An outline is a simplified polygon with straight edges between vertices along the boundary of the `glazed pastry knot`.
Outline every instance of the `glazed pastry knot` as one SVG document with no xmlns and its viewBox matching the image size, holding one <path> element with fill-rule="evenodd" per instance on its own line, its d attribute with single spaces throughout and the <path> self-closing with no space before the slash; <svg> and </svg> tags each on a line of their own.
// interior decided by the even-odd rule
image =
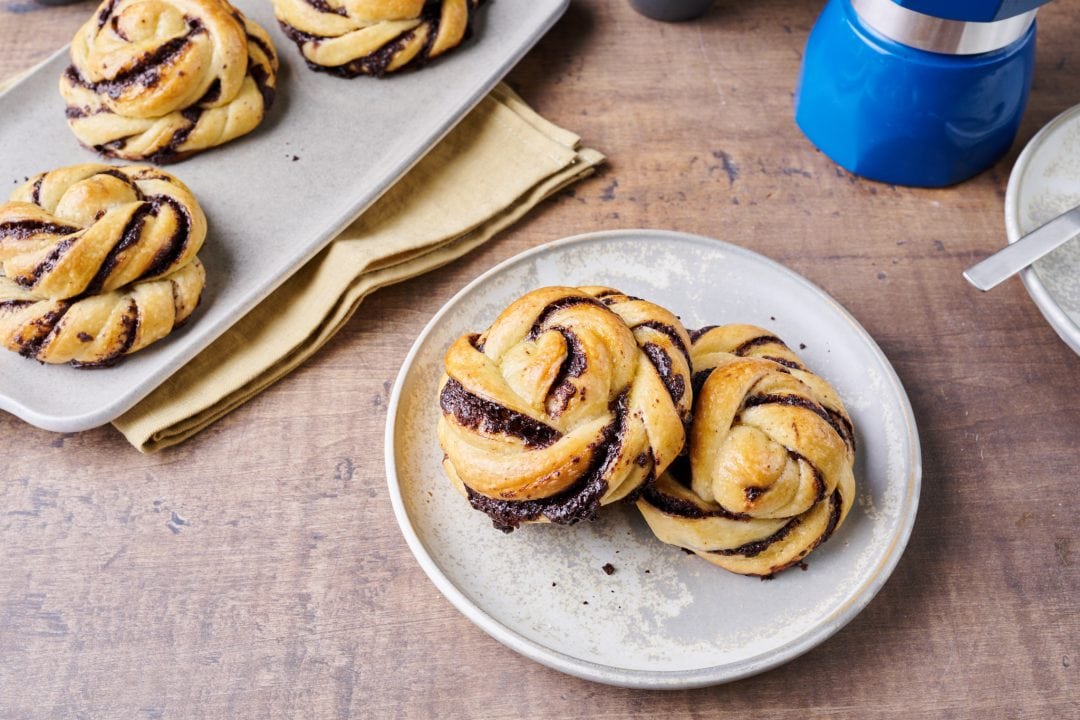
<svg viewBox="0 0 1080 720">
<path fill-rule="evenodd" d="M 206 236 L 206 217 L 187 187 L 173 176 L 148 166 L 114 167 L 101 164 L 83 164 L 40 174 L 16 190 L 10 201 L 0 206 L 0 341 L 8 348 L 47 363 L 108 364 L 167 335 L 196 308 L 206 274 L 196 255 Z"/>
<path fill-rule="evenodd" d="M 68 123 L 81 142 L 108 156 L 161 163 L 179 160 L 193 153 L 228 141 L 254 130 L 273 101 L 278 61 L 267 33 L 224 0 L 105 0 L 75 35 L 70 50 L 72 64 L 60 79 L 60 90 L 67 103 Z"/>
<path fill-rule="evenodd" d="M 276 15 L 283 30 L 298 45 L 310 68 L 348 77 L 360 75 L 382 75 L 408 67 L 419 66 L 459 45 L 469 34 L 472 17 L 481 0 L 273 0 Z"/>
<path fill-rule="evenodd" d="M 850 418 L 833 389 L 821 378 L 807 370 L 798 357 L 770 332 L 744 324 L 709 329 L 697 337 L 692 347 L 695 391 L 694 420 L 690 442 L 689 473 L 668 473 L 647 490 L 637 504 L 659 539 L 689 549 L 711 562 L 738 573 L 767 576 L 798 562 L 827 538 L 843 522 L 854 500 L 854 434 Z"/>
<path fill-rule="evenodd" d="M 462 336 L 449 348 L 439 400 L 442 411 L 438 431 L 448 476 L 476 508 L 490 514 L 496 526 L 507 531 L 523 522 L 548 521 L 567 524 L 593 517 L 599 507 L 632 494 L 648 480 L 663 472 L 684 447 L 692 397 L 689 369 L 689 337 L 676 316 L 656 305 L 606 287 L 551 287 L 533 291 L 510 305 L 484 334 Z"/>
</svg>

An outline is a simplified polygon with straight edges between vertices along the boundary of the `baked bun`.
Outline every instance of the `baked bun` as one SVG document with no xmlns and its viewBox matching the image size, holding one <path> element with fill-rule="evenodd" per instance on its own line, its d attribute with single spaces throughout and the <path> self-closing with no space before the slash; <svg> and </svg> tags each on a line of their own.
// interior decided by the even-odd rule
<svg viewBox="0 0 1080 720">
<path fill-rule="evenodd" d="M 565 524 L 593 518 L 599 507 L 630 495 L 666 468 L 683 449 L 692 398 L 689 371 L 689 336 L 677 317 L 661 306 L 603 287 L 547 287 L 529 293 L 508 306 L 484 334 L 461 336 L 446 353 L 446 373 L 440 385 L 438 436 L 445 455 L 444 468 L 449 478 L 477 509 L 489 514 L 498 528 L 508 531 L 524 522 L 548 521 Z"/>
<path fill-rule="evenodd" d="M 105 0 L 72 40 L 70 54 L 72 63 L 60 80 L 60 90 L 67 104 L 68 123 L 81 143 L 107 156 L 158 163 L 172 162 L 246 134 L 259 124 L 274 99 L 278 61 L 272 43 L 265 31 L 224 0 Z"/>
<path fill-rule="evenodd" d="M 695 393 L 688 468 L 667 473 L 646 489 L 637 504 L 658 539 L 687 549 L 710 562 L 740 574 L 769 576 L 798 562 L 828 538 L 843 522 L 855 499 L 853 424 L 832 387 L 805 368 L 801 360 L 780 340 L 764 329 L 746 325 L 730 325 L 706 330 L 695 338 L 692 348 Z"/>
<path fill-rule="evenodd" d="M 383 75 L 409 67 L 418 67 L 461 44 L 469 36 L 472 18 L 481 0 L 273 0 L 275 13 L 285 34 L 297 44 L 310 68 L 345 77 L 364 75 Z"/>
<path fill-rule="evenodd" d="M 15 190 L 10 201 L 0 206 L 0 342 L 7 348 L 46 363 L 73 363 L 79 365 L 109 365 L 163 337 L 189 316 L 197 306 L 206 274 L 196 256 L 206 237 L 206 218 L 189 189 L 173 176 L 150 166 L 113 167 L 101 164 L 84 164 L 42 173 Z"/>
</svg>

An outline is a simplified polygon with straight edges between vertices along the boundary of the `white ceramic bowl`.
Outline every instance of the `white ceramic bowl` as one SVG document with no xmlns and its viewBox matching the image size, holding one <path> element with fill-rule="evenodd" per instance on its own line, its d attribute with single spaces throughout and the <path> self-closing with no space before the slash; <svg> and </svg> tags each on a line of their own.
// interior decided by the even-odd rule
<svg viewBox="0 0 1080 720">
<path fill-rule="evenodd" d="M 1073 206 L 1080 205 L 1080 104 L 1059 115 L 1035 135 L 1018 158 L 1010 176 L 1005 199 L 1005 221 L 1008 240 L 1010 244 Z M 1074 239 L 1041 259 L 1021 273 L 1021 278 L 1028 292 L 1048 322 L 1065 342 L 1080 355 L 1080 239 Z"/>
</svg>

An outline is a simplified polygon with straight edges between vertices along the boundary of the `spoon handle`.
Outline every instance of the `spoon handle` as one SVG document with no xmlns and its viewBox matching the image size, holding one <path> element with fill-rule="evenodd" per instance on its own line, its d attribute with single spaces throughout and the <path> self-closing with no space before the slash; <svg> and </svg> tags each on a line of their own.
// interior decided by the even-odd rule
<svg viewBox="0 0 1080 720">
<path fill-rule="evenodd" d="M 979 290 L 987 291 L 1075 237 L 1080 236 L 1080 205 L 1067 211 L 1011 244 L 969 268 L 963 274 L 967 281 Z"/>
</svg>

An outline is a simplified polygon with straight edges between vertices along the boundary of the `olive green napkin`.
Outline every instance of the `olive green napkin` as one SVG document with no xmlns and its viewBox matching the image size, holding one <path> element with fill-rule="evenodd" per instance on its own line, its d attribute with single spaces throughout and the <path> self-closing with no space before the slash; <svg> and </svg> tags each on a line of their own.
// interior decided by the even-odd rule
<svg viewBox="0 0 1080 720">
<path fill-rule="evenodd" d="M 593 172 L 604 159 L 600 152 L 580 147 L 580 137 L 540 117 L 506 86 L 501 84 L 419 163 L 362 216 L 244 318 L 157 389 L 112 424 L 137 448 L 150 453 L 186 440 L 275 382 L 309 358 L 347 322 L 367 295 L 378 288 L 422 274 L 458 258 L 506 228 L 547 197 Z"/>
</svg>

